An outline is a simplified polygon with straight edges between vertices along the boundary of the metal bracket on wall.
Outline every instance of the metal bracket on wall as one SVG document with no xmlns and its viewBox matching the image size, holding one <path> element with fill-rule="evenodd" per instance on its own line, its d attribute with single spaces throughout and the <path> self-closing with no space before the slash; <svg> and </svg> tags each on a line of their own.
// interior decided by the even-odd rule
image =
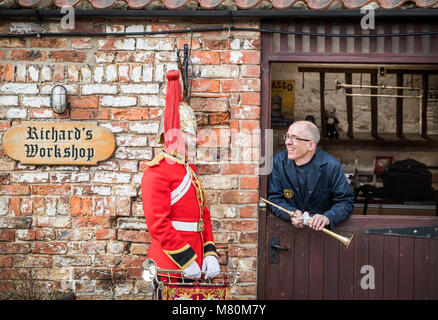
<svg viewBox="0 0 438 320">
<path fill-rule="evenodd" d="M 421 238 L 425 238 L 438 239 L 438 226 L 418 226 L 416 227 L 406 227 L 384 228 L 366 229 L 365 232 L 367 234 L 390 235 L 395 236 L 416 237 Z"/>
</svg>

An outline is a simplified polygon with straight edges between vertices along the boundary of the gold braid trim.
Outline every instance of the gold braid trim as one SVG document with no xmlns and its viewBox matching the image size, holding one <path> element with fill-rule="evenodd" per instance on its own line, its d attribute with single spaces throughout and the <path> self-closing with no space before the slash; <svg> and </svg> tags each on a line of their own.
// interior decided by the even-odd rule
<svg viewBox="0 0 438 320">
<path fill-rule="evenodd" d="M 165 156 L 162 152 L 158 154 L 150 161 L 146 162 L 146 165 L 150 167 L 152 167 L 158 165 L 164 158 Z"/>
<path fill-rule="evenodd" d="M 196 193 L 199 204 L 201 210 L 201 214 L 202 216 L 202 211 L 205 205 L 206 195 L 206 193 L 201 180 L 199 178 L 197 174 L 193 171 L 191 167 L 189 167 L 192 178 L 193 185 L 196 191 Z"/>
</svg>

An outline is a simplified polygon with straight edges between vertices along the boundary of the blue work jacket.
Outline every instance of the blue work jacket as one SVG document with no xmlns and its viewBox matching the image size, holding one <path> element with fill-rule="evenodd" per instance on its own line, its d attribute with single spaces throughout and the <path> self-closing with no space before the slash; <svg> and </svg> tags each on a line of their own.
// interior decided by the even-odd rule
<svg viewBox="0 0 438 320">
<path fill-rule="evenodd" d="M 343 220 L 350 216 L 354 207 L 354 196 L 351 188 L 348 183 L 341 165 L 337 159 L 318 148 L 314 156 L 309 165 L 307 180 L 307 190 L 303 190 L 298 183 L 295 161 L 287 159 L 287 150 L 282 151 L 274 155 L 273 162 L 273 169 L 270 175 L 268 185 L 268 200 L 288 210 L 295 211 L 295 210 L 308 211 L 311 215 L 316 213 L 325 215 L 330 221 L 328 228 L 333 229 Z M 270 210 L 277 216 L 285 220 L 291 221 L 288 214 L 272 206 L 269 206 Z"/>
</svg>

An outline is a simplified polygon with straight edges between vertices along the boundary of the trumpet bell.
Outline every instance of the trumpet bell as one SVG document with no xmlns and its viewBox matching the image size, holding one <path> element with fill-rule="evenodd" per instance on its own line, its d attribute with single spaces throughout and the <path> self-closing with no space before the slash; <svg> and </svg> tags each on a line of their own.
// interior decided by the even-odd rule
<svg viewBox="0 0 438 320">
<path fill-rule="evenodd" d="M 143 262 L 142 267 L 142 277 L 144 280 L 149 282 L 156 278 L 157 272 L 158 271 L 157 266 L 154 260 L 150 259 L 147 259 Z"/>
</svg>

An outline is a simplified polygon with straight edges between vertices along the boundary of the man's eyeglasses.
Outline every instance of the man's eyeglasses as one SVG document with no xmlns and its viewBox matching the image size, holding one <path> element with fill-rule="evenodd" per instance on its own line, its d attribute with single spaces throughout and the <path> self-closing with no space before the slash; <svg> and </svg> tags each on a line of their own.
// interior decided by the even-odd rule
<svg viewBox="0 0 438 320">
<path fill-rule="evenodd" d="M 304 141 L 308 142 L 312 140 L 310 139 L 306 139 L 297 137 L 293 135 L 290 135 L 286 134 L 282 136 L 283 140 L 285 141 L 289 140 L 293 142 L 300 141 Z"/>
</svg>

